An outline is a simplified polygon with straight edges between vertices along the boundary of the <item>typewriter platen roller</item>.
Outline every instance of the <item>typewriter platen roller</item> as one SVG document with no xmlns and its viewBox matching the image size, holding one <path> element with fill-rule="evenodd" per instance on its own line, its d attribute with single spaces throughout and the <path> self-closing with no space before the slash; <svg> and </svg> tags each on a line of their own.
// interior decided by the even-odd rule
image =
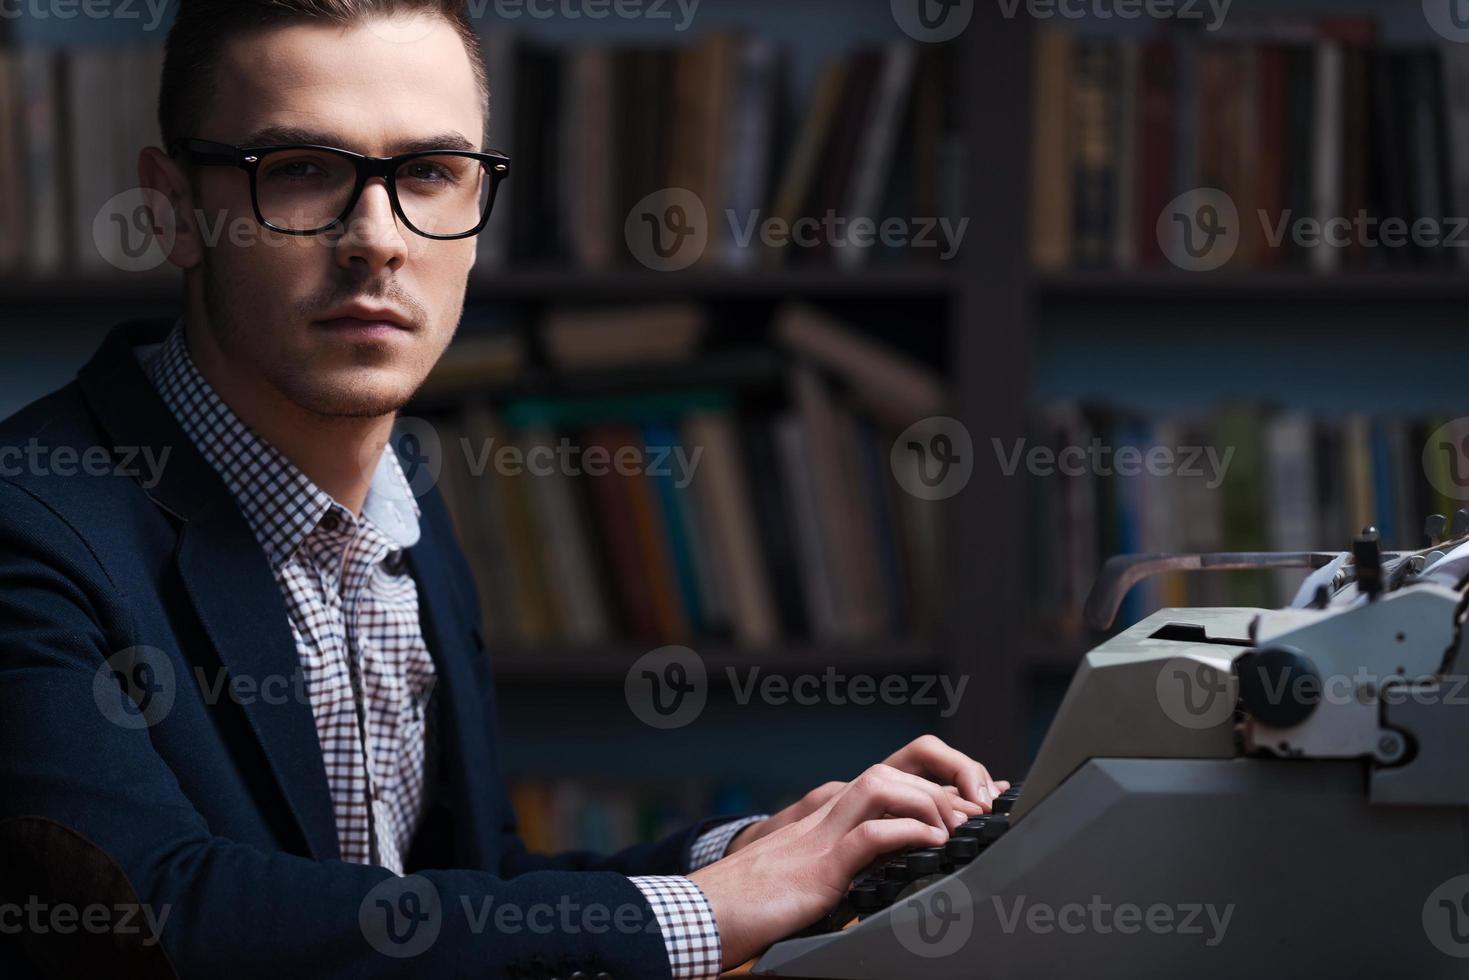
<svg viewBox="0 0 1469 980">
<path fill-rule="evenodd" d="M 841 929 L 835 921 L 773 947 L 753 966 L 755 975 L 856 980 L 907 978 L 1189 978 L 1395 976 L 1469 977 L 1469 654 L 1464 628 L 1469 579 L 1469 541 L 1461 539 L 1411 553 L 1381 553 L 1369 528 L 1349 552 L 1288 555 L 1161 556 L 1116 559 L 1105 568 L 1087 611 L 1094 627 L 1105 628 L 1129 585 L 1163 569 L 1304 566 L 1314 570 L 1287 609 L 1163 609 L 1098 646 L 1082 662 L 1020 792 L 1001 804 L 1006 813 L 960 830 L 949 848 L 900 858 L 858 880 L 847 903 L 861 918 Z"/>
</svg>

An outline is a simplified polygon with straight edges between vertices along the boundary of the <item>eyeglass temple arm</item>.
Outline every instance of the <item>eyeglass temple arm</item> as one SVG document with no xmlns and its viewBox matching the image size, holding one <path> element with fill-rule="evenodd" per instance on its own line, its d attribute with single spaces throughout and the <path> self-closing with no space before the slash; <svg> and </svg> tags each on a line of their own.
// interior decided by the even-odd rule
<svg viewBox="0 0 1469 980">
<path fill-rule="evenodd" d="M 174 154 L 185 153 L 198 164 L 214 164 L 235 165 L 239 164 L 241 157 L 240 151 L 234 146 L 201 139 L 181 139 L 174 143 Z"/>
</svg>

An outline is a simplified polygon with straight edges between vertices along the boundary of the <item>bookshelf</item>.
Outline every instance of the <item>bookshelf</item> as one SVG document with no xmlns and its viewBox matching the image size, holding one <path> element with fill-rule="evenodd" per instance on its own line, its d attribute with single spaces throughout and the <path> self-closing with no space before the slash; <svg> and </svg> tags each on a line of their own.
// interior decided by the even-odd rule
<svg viewBox="0 0 1469 980">
<path fill-rule="evenodd" d="M 714 779 L 749 780 L 750 771 L 722 762 L 731 746 L 799 746 L 760 782 L 763 803 L 870 761 L 908 735 L 932 728 L 1006 775 L 1021 772 L 1072 668 L 1096 638 L 1057 632 L 1050 612 L 1030 600 L 1026 576 L 1036 550 L 1033 525 L 1024 520 L 1032 487 L 991 465 L 990 441 L 1025 438 L 1036 404 L 1081 399 L 1159 414 L 1212 412 L 1222 404 L 1284 405 L 1331 417 L 1354 409 L 1419 416 L 1467 414 L 1453 362 L 1469 277 L 1453 266 L 1424 269 L 1350 269 L 1331 276 L 1294 268 L 1188 273 L 1171 269 L 1065 269 L 1035 272 L 1028 261 L 1029 191 L 1037 173 L 1031 155 L 1035 22 L 1004 17 L 999 4 L 976 4 L 973 23 L 954 46 L 958 92 L 959 128 L 969 155 L 964 174 L 965 213 L 974 217 L 960 258 L 945 265 L 873 264 L 857 272 L 798 265 L 749 273 L 698 267 L 669 275 L 622 267 L 590 271 L 541 262 L 474 276 L 468 308 L 524 321 L 567 303 L 590 307 L 690 300 L 736 322 L 762 323 L 788 299 L 891 322 L 942 357 L 952 388 L 954 412 L 972 433 L 980 462 L 965 492 L 939 505 L 948 528 L 938 630 L 930 642 L 907 637 L 842 646 L 786 642 L 756 653 L 714 640 L 700 647 L 715 676 L 731 665 L 780 672 L 828 662 L 871 672 L 944 671 L 970 679 L 963 710 L 951 717 L 916 711 L 875 724 L 846 711 L 730 713 L 726 692 L 659 775 L 672 781 L 683 771 L 716 770 Z M 576 778 L 592 771 L 618 772 L 616 756 L 648 743 L 648 731 L 617 717 L 624 665 L 646 648 L 617 640 L 592 649 L 564 644 L 497 651 L 513 775 Z M 15 332 L 55 332 L 56 365 L 82 352 L 78 338 L 127 315 L 164 311 L 174 304 L 178 286 L 170 276 L 36 280 L 0 276 L 0 301 Z M 858 44 L 892 39 L 885 0 L 734 4 L 705 0 L 714 24 L 744 21 L 792 47 L 792 75 L 809 88 L 823 59 Z M 781 359 L 725 351 L 677 367 L 594 373 L 573 380 L 538 371 L 479 394 L 496 398 L 706 385 L 764 389 L 778 384 L 786 365 Z M 1381 18 L 1384 39 L 1397 45 L 1431 42 L 1414 4 L 1363 3 L 1353 9 Z M 1236 14 L 1342 15 L 1339 3 L 1237 1 Z M 601 40 L 589 23 L 539 22 L 527 26 L 547 43 Z M 547 717 L 578 713 L 575 734 L 600 741 L 596 759 L 578 759 L 566 735 L 548 732 Z M 451 391 L 424 399 L 425 410 L 449 408 L 461 397 Z M 617 42 L 646 40 L 636 25 L 618 24 Z M 29 376 L 11 390 L 30 391 L 40 382 Z M 1082 25 L 1114 37 L 1117 25 Z M 825 759 L 810 744 L 835 747 Z M 66 380 L 59 368 L 46 386 Z"/>
<path fill-rule="evenodd" d="M 1306 302 L 1333 305 L 1354 304 L 1364 300 L 1397 303 L 1405 301 L 1461 301 L 1469 297 L 1469 276 L 1453 269 L 1436 272 L 1355 272 L 1349 276 L 1326 276 L 1302 271 L 1220 272 L 1197 276 L 1165 271 L 1121 273 L 1113 271 L 1077 271 L 1037 275 L 1033 285 L 1039 303 L 1083 303 L 1108 300 L 1151 299 L 1252 302 L 1261 300 Z"/>
<path fill-rule="evenodd" d="M 675 275 L 639 271 L 589 272 L 552 267 L 532 267 L 473 277 L 468 285 L 467 302 L 489 302 L 499 300 L 660 300 L 685 297 L 704 300 L 767 299 L 788 297 L 829 298 L 884 298 L 943 299 L 956 288 L 952 272 L 945 268 L 865 269 L 860 275 L 829 269 L 763 271 L 757 274 L 694 270 Z M 172 275 L 102 276 L 81 279 L 54 277 L 0 279 L 0 301 L 19 305 L 66 303 L 105 305 L 120 302 L 174 302 L 180 287 Z"/>
<path fill-rule="evenodd" d="M 834 643 L 789 638 L 759 651 L 712 639 L 696 644 L 715 680 L 708 716 L 685 732 L 663 737 L 630 720 L 620 693 L 627 665 L 649 646 L 618 639 L 591 647 L 560 642 L 525 649 L 507 643 L 494 649 L 505 720 L 507 769 L 513 780 L 593 781 L 607 777 L 672 785 L 688 779 L 752 792 L 751 806 L 772 806 L 826 779 L 849 776 L 923 731 L 938 732 L 1009 773 L 1022 757 L 1023 736 L 1002 731 L 1024 723 L 1023 685 L 1015 655 L 993 648 L 996 634 L 983 623 L 1003 621 L 1006 601 L 986 590 L 1007 588 L 982 556 L 993 544 L 986 521 L 967 519 L 981 491 L 991 514 L 1014 489 L 1003 485 L 984 490 L 977 484 L 941 508 L 954 533 L 944 552 L 945 573 L 936 634 Z M 1001 217 L 1003 226 L 971 228 L 960 260 L 944 263 L 875 260 L 855 271 L 802 262 L 748 271 L 699 266 L 676 273 L 654 273 L 634 266 L 588 269 L 539 258 L 476 271 L 468 290 L 466 330 L 475 322 L 533 324 L 548 310 L 688 302 L 712 311 L 727 335 L 756 334 L 787 302 L 800 301 L 856 320 L 914 349 L 946 370 L 957 414 L 978 434 L 1013 403 L 993 379 L 996 352 L 989 333 L 1015 333 L 1023 311 L 1015 305 L 1013 327 L 1005 327 L 987 293 L 1009 294 L 1016 256 L 1001 227 L 1018 228 L 1017 202 L 974 169 L 964 171 L 964 190 Z M 126 317 L 176 311 L 179 286 L 169 273 L 105 276 L 94 271 L 67 277 L 0 275 L 0 299 L 10 332 L 28 337 L 21 349 L 45 354 L 45 367 L 6 387 L 19 404 L 62 382 L 106 326 Z M 875 714 L 831 706 L 795 709 L 735 705 L 723 673 L 730 667 L 783 676 L 827 667 L 872 674 L 959 673 L 971 679 L 963 711 L 950 718 L 923 706 Z M 808 92 L 824 62 L 857 47 L 900 40 L 886 1 L 865 3 L 705 0 L 696 30 L 743 25 L 788 46 L 791 84 Z M 535 364 L 513 381 L 477 386 L 473 397 L 495 401 L 532 397 L 594 397 L 632 390 L 719 386 L 759 392 L 782 386 L 790 360 L 736 343 L 683 365 L 583 372 L 572 378 Z M 1023 98 L 1015 71 L 1026 55 L 1008 45 L 1025 37 L 1013 22 L 998 22 L 995 37 L 984 37 L 977 22 L 952 49 L 963 90 L 1002 84 Z M 551 20 L 518 25 L 544 44 L 649 43 L 648 29 L 615 22 L 602 34 L 591 24 Z M 986 103 L 960 99 L 960 135 L 973 153 L 977 134 L 996 124 Z M 457 410 L 465 390 L 428 393 L 410 410 L 432 415 Z M 132 44 L 127 27 L 89 25 L 81 44 Z M 21 40 L 46 44 L 77 43 L 46 26 L 26 25 Z M 997 124 L 1020 123 L 1024 112 L 1007 106 Z"/>
<path fill-rule="evenodd" d="M 1267 490 L 1252 518 L 1263 546 L 1279 547 L 1289 534 L 1301 535 L 1308 547 L 1341 547 L 1363 523 L 1384 523 L 1401 542 L 1418 545 L 1422 513 L 1464 505 L 1418 456 L 1435 424 L 1468 414 L 1469 401 L 1453 365 L 1469 278 L 1457 256 L 1373 256 L 1354 255 L 1324 273 L 1297 257 L 1270 267 L 1241 268 L 1238 262 L 1204 273 L 1162 266 L 1032 268 L 1009 282 L 1006 302 L 1018 304 L 1031 370 L 1024 396 L 1032 412 L 1060 404 L 1114 412 L 1120 426 L 1091 431 L 1147 433 L 1149 419 L 1169 425 L 1216 425 L 1225 413 L 1259 427 L 1263 440 L 1241 444 L 1257 453 L 1255 480 L 1268 486 L 1273 473 L 1295 473 L 1283 483 L 1313 489 L 1288 516 L 1278 486 Z M 1372 49 L 1456 58 L 1456 47 L 1431 32 L 1419 5 L 1364 0 L 1344 6 L 1306 0 L 1242 0 L 1231 10 L 1229 29 L 1213 40 L 1155 24 L 1073 23 L 1076 35 L 1109 45 L 1163 35 L 1196 47 L 1279 43 L 1268 35 L 1251 34 L 1250 21 L 1274 18 L 1298 30 L 1315 19 L 1367 17 L 1377 25 Z M 1018 635 L 1016 668 L 1030 677 L 1034 718 L 1052 711 L 1076 658 L 1098 639 L 1057 625 L 1067 621 L 1030 591 L 1008 617 Z M 1140 597 L 1150 604 L 1215 604 L 1262 592 L 1260 579 L 1170 584 Z M 1069 520 L 1067 509 L 1052 502 L 1030 507 L 1027 549 L 1049 556 L 1036 528 Z M 1062 172 L 1027 159 L 994 177 L 1033 191 Z M 1230 538 L 1183 531 L 1159 547 L 1120 550 L 1183 550 L 1221 547 Z M 1356 470 L 1339 465 L 1342 442 L 1368 459 Z M 1464 162 L 1456 159 L 1443 169 L 1445 192 L 1463 178 Z M 1033 53 L 1054 22 L 1029 24 Z M 1219 112 L 1196 111 L 1189 125 L 1207 129 Z M 1312 25 L 1290 43 L 1307 50 L 1318 38 Z M 1198 176 L 1160 196 L 1163 202 L 1184 189 L 1214 182 Z M 1225 487 L 1225 511 L 1243 499 L 1238 485 Z M 1467 203 L 1456 199 L 1434 214 L 1463 214 Z M 1032 242 L 1030 215 L 1011 216 Z M 1243 75 L 1233 80 L 1245 91 L 1255 80 Z M 1292 471 L 1283 461 L 1293 454 L 1303 463 Z M 1008 551 L 1008 561 L 1024 562 L 1022 551 Z M 1029 481 L 1027 495 L 1046 481 Z M 1305 186 L 1319 193 L 1313 174 Z M 1343 135 L 1349 159 L 1352 136 Z"/>
</svg>

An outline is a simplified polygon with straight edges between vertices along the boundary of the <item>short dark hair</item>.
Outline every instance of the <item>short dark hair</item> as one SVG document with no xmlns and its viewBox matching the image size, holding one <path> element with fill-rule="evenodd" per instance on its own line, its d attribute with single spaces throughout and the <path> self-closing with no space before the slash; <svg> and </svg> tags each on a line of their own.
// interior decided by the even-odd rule
<svg viewBox="0 0 1469 980">
<path fill-rule="evenodd" d="M 371 17 L 407 13 L 436 13 L 454 26 L 465 44 L 487 116 L 489 96 L 488 75 L 480 42 L 463 0 L 180 0 L 175 20 L 166 40 L 158 107 L 160 128 L 165 147 L 171 148 L 176 140 L 194 136 L 214 91 L 212 73 L 221 50 L 229 40 L 247 32 L 298 22 L 322 21 L 346 25 Z"/>
</svg>

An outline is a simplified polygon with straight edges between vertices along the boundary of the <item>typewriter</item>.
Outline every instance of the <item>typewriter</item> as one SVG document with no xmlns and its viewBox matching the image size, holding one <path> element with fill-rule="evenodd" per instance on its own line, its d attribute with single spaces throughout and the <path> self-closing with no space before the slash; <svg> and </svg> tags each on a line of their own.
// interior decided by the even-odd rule
<svg viewBox="0 0 1469 980">
<path fill-rule="evenodd" d="M 1469 597 L 1469 513 L 1429 519 L 1429 548 L 1386 553 L 1370 527 L 1344 552 L 1124 556 L 1107 562 L 1086 605 L 1088 625 L 1106 631 L 1129 587 L 1150 575 L 1177 570 L 1310 568 L 1297 597 L 1286 608 L 1164 608 L 1104 642 L 1085 657 L 1024 781 L 985 815 L 960 827 L 945 847 L 901 854 L 858 878 L 840 908 L 820 924 L 769 949 L 752 967 L 754 975 L 853 980 L 908 978 L 1194 978 L 1467 977 L 1469 973 L 1469 654 L 1464 624 Z"/>
</svg>

